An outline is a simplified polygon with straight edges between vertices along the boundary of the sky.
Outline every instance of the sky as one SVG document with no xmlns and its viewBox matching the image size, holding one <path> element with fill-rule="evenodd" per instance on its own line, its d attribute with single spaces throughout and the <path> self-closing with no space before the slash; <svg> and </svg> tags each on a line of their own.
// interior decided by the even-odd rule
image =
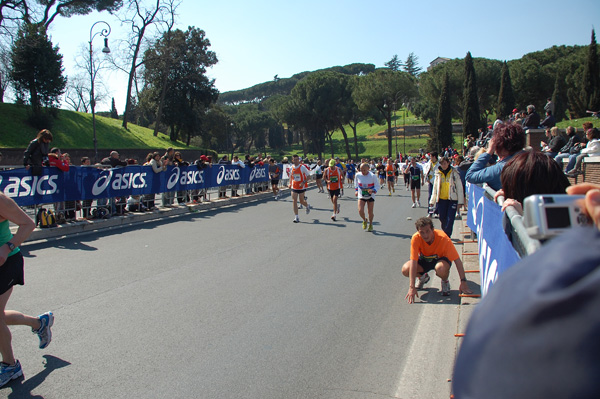
<svg viewBox="0 0 600 399">
<path fill-rule="evenodd" d="M 432 1 L 378 0 L 307 0 L 294 2 L 267 0 L 234 0 L 224 1 L 182 0 L 178 10 L 176 27 L 185 31 L 189 25 L 204 30 L 219 61 L 208 73 L 220 92 L 243 89 L 278 77 L 287 78 L 297 73 L 353 63 L 370 63 L 380 68 L 396 54 L 403 62 L 412 51 L 423 70 L 437 57 L 463 58 L 469 50 L 473 57 L 506 60 L 517 59 L 530 52 L 540 51 L 555 45 L 589 45 L 594 27 L 600 42 L 600 1 L 596 0 L 494 1 L 478 0 Z M 56 19 L 49 32 L 53 43 L 59 46 L 66 75 L 76 75 L 77 57 L 81 63 L 82 52 L 88 45 L 91 27 L 98 19 L 110 23 L 109 47 L 116 48 L 129 29 L 108 13 L 94 13 L 90 15 Z M 104 70 L 96 79 L 96 84 L 104 84 L 108 92 L 107 100 L 97 105 L 97 111 L 110 110 L 110 98 L 114 97 L 120 115 L 124 107 L 127 84 L 126 74 Z M 94 49 L 100 50 L 104 43 L 97 35 L 93 41 Z"/>
</svg>

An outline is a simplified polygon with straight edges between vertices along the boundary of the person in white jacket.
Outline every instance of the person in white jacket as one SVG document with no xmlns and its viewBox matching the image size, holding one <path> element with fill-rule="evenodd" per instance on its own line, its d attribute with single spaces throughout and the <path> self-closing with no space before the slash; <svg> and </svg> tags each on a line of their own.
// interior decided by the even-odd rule
<svg viewBox="0 0 600 399">
<path fill-rule="evenodd" d="M 437 208 L 442 229 L 446 233 L 448 237 L 451 237 L 453 228 L 454 221 L 458 206 L 464 204 L 464 192 L 459 172 L 452 166 L 448 157 L 442 157 L 439 162 L 439 166 L 435 170 L 432 193 L 429 203 L 431 209 Z"/>
<path fill-rule="evenodd" d="M 588 140 L 587 146 L 581 150 L 579 154 L 575 154 L 570 156 L 569 162 L 567 166 L 567 170 L 566 175 L 570 177 L 574 177 L 582 173 L 581 168 L 582 162 L 585 157 L 594 156 L 600 156 L 600 131 L 596 128 L 591 128 L 586 131 L 586 137 Z"/>
</svg>

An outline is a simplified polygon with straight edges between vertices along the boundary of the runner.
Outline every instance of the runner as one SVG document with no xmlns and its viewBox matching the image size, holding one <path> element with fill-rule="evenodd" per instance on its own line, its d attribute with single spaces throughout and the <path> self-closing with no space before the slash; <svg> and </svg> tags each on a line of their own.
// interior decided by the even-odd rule
<svg viewBox="0 0 600 399">
<path fill-rule="evenodd" d="M 440 293 L 444 296 L 449 296 L 450 292 L 450 284 L 448 279 L 452 262 L 454 262 L 461 281 L 459 288 L 459 293 L 471 294 L 467 284 L 467 280 L 462 262 L 454 245 L 449 237 L 441 230 L 434 229 L 432 220 L 427 217 L 421 217 L 415 224 L 417 231 L 412 237 L 411 242 L 411 251 L 410 260 L 405 263 L 402 267 L 402 274 L 409 278 L 409 289 L 406 298 L 409 304 L 414 302 L 415 294 L 418 298 L 418 289 L 422 289 L 430 279 L 428 272 L 434 269 L 436 274 L 442 280 Z"/>
<path fill-rule="evenodd" d="M 298 199 L 306 208 L 306 214 L 310 214 L 310 204 L 306 203 L 305 196 L 306 186 L 309 175 L 309 171 L 307 167 L 303 165 L 300 165 L 300 159 L 298 155 L 293 155 L 293 166 L 290 175 L 290 182 L 289 186 L 292 190 L 293 209 L 295 217 L 293 221 L 295 223 L 299 223 L 298 208 Z"/>
<path fill-rule="evenodd" d="M 340 191 L 341 190 L 340 196 L 343 196 L 344 194 L 344 189 L 343 182 L 345 178 L 346 170 L 346 164 L 340 161 L 339 157 L 336 157 L 335 160 L 336 161 L 335 166 L 338 167 L 341 172 L 342 176 L 341 181 Z"/>
<path fill-rule="evenodd" d="M 395 168 L 392 159 L 390 158 L 387 163 L 385 171 L 386 173 L 387 184 L 389 195 L 390 196 L 391 196 L 393 191 L 395 194 L 394 180 L 395 182 L 395 174 L 394 176 Z"/>
<path fill-rule="evenodd" d="M 405 174 L 409 176 L 410 180 L 411 196 L 413 204 L 411 208 L 420 207 L 420 192 L 421 184 L 423 184 L 424 177 L 423 172 L 419 164 L 417 164 L 415 156 L 410 159 L 410 166 L 406 169 Z"/>
<path fill-rule="evenodd" d="M 340 193 L 340 188 L 343 184 L 343 179 L 341 170 L 335 165 L 335 161 L 331 160 L 329 164 L 329 168 L 324 171 L 324 178 L 327 184 L 327 186 L 333 207 L 333 214 L 330 218 L 334 221 L 336 221 L 336 216 L 340 211 L 340 205 L 338 204 L 338 200 Z"/>
<path fill-rule="evenodd" d="M 323 184 L 322 186 L 323 171 L 321 166 L 322 164 L 321 160 L 319 159 L 316 166 L 314 168 L 316 184 L 317 184 L 319 194 L 324 192 Z"/>
<path fill-rule="evenodd" d="M 409 158 L 406 158 L 405 163 L 401 164 L 401 172 L 404 178 L 404 183 L 407 191 L 411 190 L 410 189 L 410 176 L 407 172 L 408 168 L 409 168 L 410 164 Z"/>
<path fill-rule="evenodd" d="M 272 157 L 269 162 L 270 163 L 269 168 L 269 175 L 271 180 L 271 184 L 275 200 L 278 200 L 279 198 L 278 194 L 279 192 L 278 186 L 281 173 L 281 171 L 279 167 L 275 162 L 275 161 Z"/>
<path fill-rule="evenodd" d="M 354 183 L 354 180 L 356 172 L 356 165 L 355 165 L 353 160 L 350 160 L 348 164 L 346 166 L 347 172 L 346 176 L 347 176 L 348 189 L 349 188 L 353 187 Z"/>
<path fill-rule="evenodd" d="M 360 165 L 360 173 L 357 173 L 354 183 L 355 185 L 355 195 L 358 199 L 358 208 L 359 214 L 363 221 L 363 229 L 367 229 L 367 221 L 364 209 L 366 203 L 368 210 L 369 221 L 368 228 L 369 233 L 373 231 L 373 225 L 372 225 L 374 216 L 373 212 L 374 206 L 374 196 L 380 188 L 378 181 L 375 175 L 369 171 L 369 166 L 366 162 Z"/>
<path fill-rule="evenodd" d="M 382 188 L 385 184 L 386 179 L 385 178 L 385 167 L 386 169 L 385 163 L 385 159 L 383 158 L 378 162 L 376 167 L 380 185 Z"/>
</svg>

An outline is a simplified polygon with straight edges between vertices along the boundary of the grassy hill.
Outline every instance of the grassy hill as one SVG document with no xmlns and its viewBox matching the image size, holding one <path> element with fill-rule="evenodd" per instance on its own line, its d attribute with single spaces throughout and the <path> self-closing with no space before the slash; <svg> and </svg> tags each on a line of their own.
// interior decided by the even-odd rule
<svg viewBox="0 0 600 399">
<path fill-rule="evenodd" d="M 151 149 L 171 147 L 181 149 L 187 149 L 184 142 L 172 142 L 167 135 L 160 133 L 155 138 L 151 129 L 138 126 L 130 123 L 127 130 L 121 126 L 122 121 L 96 115 L 96 135 L 99 149 L 130 148 L 146 148 Z M 63 110 L 58 110 L 58 117 L 54 122 L 54 126 L 50 129 L 55 137 L 51 145 L 64 149 L 78 148 L 83 149 L 93 149 L 92 115 L 86 113 Z M 0 103 L 0 148 L 24 148 L 37 134 L 38 130 L 30 126 L 25 122 L 28 116 L 27 107 L 19 105 Z"/>
</svg>

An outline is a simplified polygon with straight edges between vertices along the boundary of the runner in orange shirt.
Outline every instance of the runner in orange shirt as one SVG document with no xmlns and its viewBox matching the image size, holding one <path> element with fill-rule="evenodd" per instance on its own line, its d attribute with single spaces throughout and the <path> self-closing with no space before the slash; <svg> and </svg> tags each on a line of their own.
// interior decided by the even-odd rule
<svg viewBox="0 0 600 399">
<path fill-rule="evenodd" d="M 410 283 L 408 292 L 406 298 L 409 304 L 414 302 L 415 294 L 418 298 L 417 290 L 422 288 L 430 279 L 428 273 L 431 270 L 435 270 L 436 275 L 441 278 L 442 282 L 440 291 L 443 296 L 449 296 L 450 292 L 450 284 L 448 279 L 452 262 L 454 262 L 461 280 L 459 292 L 468 294 L 472 293 L 468 288 L 466 276 L 462 262 L 450 238 L 441 230 L 434 229 L 432 220 L 427 217 L 423 217 L 417 220 L 415 224 L 417 231 L 413 236 L 411 240 L 411 251 L 410 260 L 405 263 L 402 267 L 402 271 L 403 275 L 409 278 Z"/>
<path fill-rule="evenodd" d="M 298 208 L 298 199 L 306 208 L 306 214 L 310 214 L 310 204 L 306 203 L 305 196 L 306 186 L 309 176 L 309 171 L 307 167 L 300 164 L 300 159 L 298 155 L 293 155 L 293 166 L 290 172 L 290 180 L 289 187 L 292 191 L 293 208 L 295 216 L 293 223 L 299 223 Z"/>
<path fill-rule="evenodd" d="M 389 196 L 391 196 L 393 191 L 395 193 L 394 183 L 395 181 L 395 168 L 393 162 L 391 158 L 389 158 L 385 169 L 386 173 L 386 177 L 389 194 Z"/>
<path fill-rule="evenodd" d="M 327 186 L 333 206 L 333 214 L 331 218 L 334 221 L 336 221 L 336 216 L 340 211 L 340 206 L 338 203 L 338 199 L 340 195 L 340 190 L 343 183 L 343 176 L 341 171 L 336 165 L 335 161 L 331 160 L 329 163 L 329 168 L 326 169 L 324 173 L 324 178 L 327 184 Z"/>
</svg>

